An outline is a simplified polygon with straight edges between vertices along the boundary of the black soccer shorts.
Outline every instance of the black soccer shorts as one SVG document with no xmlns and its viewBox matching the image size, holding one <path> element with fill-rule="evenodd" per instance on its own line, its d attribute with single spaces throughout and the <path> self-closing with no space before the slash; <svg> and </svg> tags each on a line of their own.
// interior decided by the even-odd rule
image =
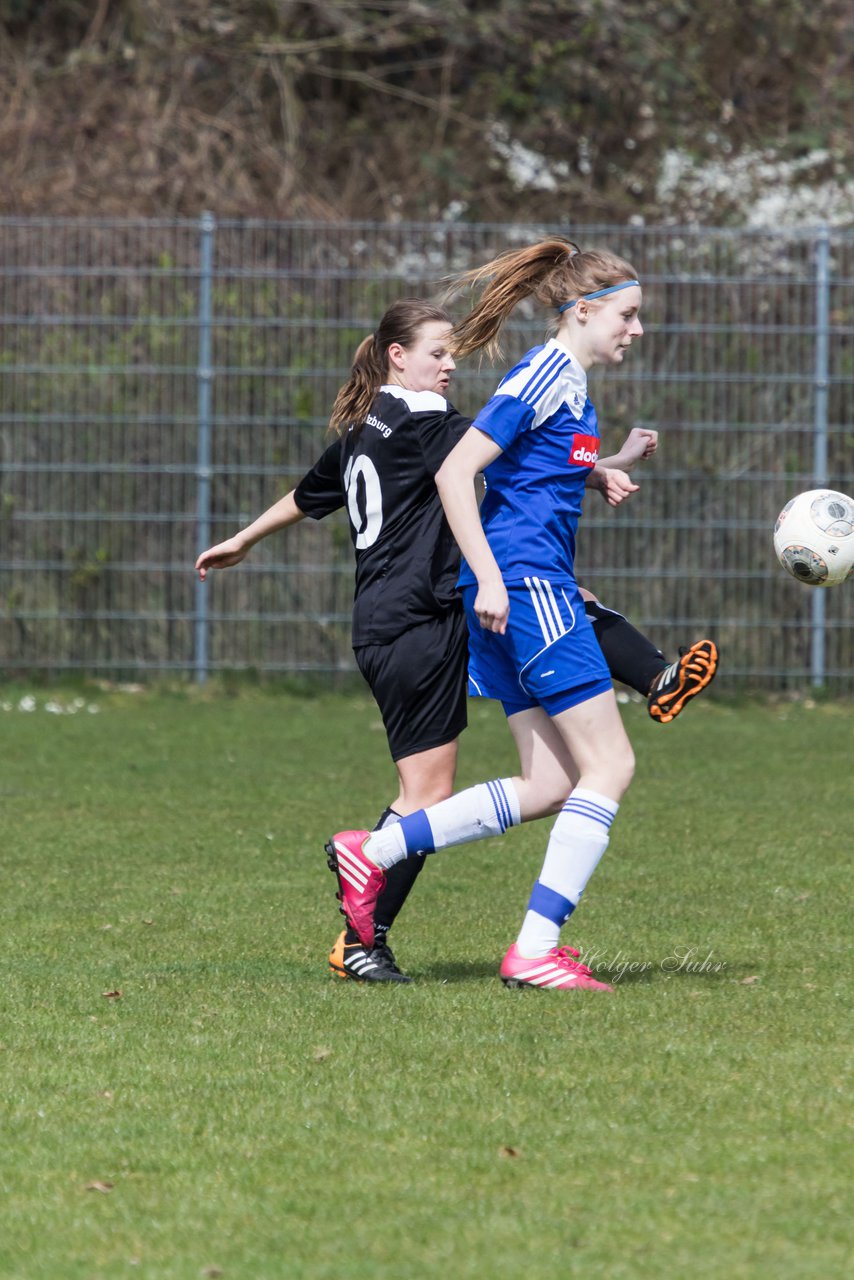
<svg viewBox="0 0 854 1280">
<path fill-rule="evenodd" d="M 467 725 L 467 625 L 461 605 L 440 617 L 414 626 L 393 641 L 379 645 L 360 646 L 354 650 L 358 666 L 369 685 L 382 715 L 392 759 L 396 761 L 454 741 Z"/>
</svg>

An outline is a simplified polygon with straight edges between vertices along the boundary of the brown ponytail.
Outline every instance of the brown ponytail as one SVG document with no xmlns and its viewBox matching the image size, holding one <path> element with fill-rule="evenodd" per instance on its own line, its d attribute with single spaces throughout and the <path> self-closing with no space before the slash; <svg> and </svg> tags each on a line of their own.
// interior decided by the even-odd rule
<svg viewBox="0 0 854 1280">
<path fill-rule="evenodd" d="M 364 339 L 354 355 L 350 375 L 337 394 L 330 417 L 330 428 L 342 436 L 351 426 L 358 431 L 368 414 L 379 389 L 388 379 L 388 349 L 394 342 L 407 349 L 417 341 L 421 329 L 426 323 L 439 322 L 452 325 L 451 318 L 444 309 L 434 304 L 416 299 L 403 299 L 393 304 L 384 314 L 375 333 Z"/>
<path fill-rule="evenodd" d="M 354 355 L 348 380 L 339 390 L 334 401 L 330 417 L 330 428 L 342 436 L 350 424 L 362 422 L 367 415 L 378 390 L 384 381 L 385 367 L 379 356 L 375 334 L 371 334 L 361 342 Z"/>
<path fill-rule="evenodd" d="M 481 267 L 462 274 L 454 281 L 453 290 L 488 282 L 480 298 L 470 312 L 454 329 L 452 341 L 454 355 L 460 358 L 484 348 L 492 358 L 500 354 L 499 337 L 503 325 L 516 305 L 526 297 L 532 296 L 549 308 L 555 309 L 570 300 L 623 281 L 636 278 L 636 273 L 629 263 L 607 250 L 582 251 L 572 241 L 554 237 L 524 249 L 508 251 Z M 552 319 L 555 328 L 558 322 L 556 314 Z"/>
</svg>

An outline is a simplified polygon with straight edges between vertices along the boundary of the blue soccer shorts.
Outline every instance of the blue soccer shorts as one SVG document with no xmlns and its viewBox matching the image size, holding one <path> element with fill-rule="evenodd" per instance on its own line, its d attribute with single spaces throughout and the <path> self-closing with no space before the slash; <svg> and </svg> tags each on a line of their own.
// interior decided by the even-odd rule
<svg viewBox="0 0 854 1280">
<path fill-rule="evenodd" d="M 531 576 L 522 583 L 507 585 L 511 611 L 504 636 L 482 628 L 473 610 L 477 586 L 465 587 L 462 592 L 469 629 L 469 696 L 483 696 L 500 701 L 507 716 L 539 705 L 551 716 L 612 689 L 611 676 L 584 607 L 584 602 L 574 582 L 554 584 L 545 579 Z"/>
</svg>

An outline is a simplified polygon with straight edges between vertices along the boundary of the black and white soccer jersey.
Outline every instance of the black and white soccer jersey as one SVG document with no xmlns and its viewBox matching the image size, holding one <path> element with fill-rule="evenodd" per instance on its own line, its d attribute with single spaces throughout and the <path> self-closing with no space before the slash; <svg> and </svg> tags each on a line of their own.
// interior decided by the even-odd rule
<svg viewBox="0 0 854 1280">
<path fill-rule="evenodd" d="M 387 385 L 380 388 L 365 422 L 333 443 L 296 487 L 293 497 L 302 513 L 317 520 L 346 505 L 356 558 L 356 570 L 352 646 L 388 643 L 413 626 L 460 607 L 455 585 L 459 568 L 459 553 L 445 518 L 433 477 L 472 421 L 460 414 L 440 394 Z"/>
</svg>

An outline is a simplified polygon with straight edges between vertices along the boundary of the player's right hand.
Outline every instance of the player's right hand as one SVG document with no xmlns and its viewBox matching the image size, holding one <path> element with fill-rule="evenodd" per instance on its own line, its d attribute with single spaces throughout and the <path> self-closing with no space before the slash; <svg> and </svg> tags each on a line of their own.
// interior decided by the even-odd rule
<svg viewBox="0 0 854 1280">
<path fill-rule="evenodd" d="M 501 634 L 506 632 L 507 623 L 510 607 L 507 592 L 502 581 L 495 583 L 480 585 L 474 604 L 474 611 L 484 629 Z"/>
<path fill-rule="evenodd" d="M 236 536 L 201 553 L 194 566 L 203 582 L 211 569 L 219 569 L 233 566 L 240 563 L 245 557 L 249 549 Z"/>
</svg>

